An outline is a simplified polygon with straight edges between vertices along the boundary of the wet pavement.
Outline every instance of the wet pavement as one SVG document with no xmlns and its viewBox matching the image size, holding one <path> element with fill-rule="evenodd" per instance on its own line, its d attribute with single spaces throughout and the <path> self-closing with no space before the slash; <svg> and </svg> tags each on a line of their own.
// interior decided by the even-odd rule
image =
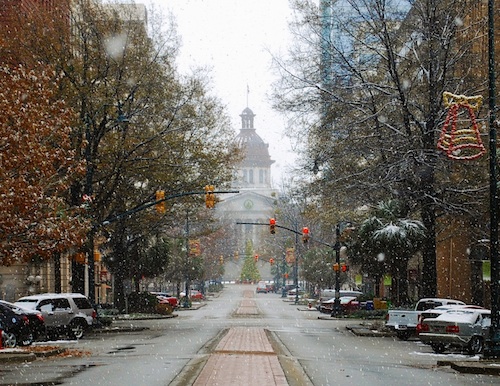
<svg viewBox="0 0 500 386">
<path fill-rule="evenodd" d="M 239 384 L 251 386 L 256 385 L 289 385 L 286 376 L 286 371 L 280 362 L 280 353 L 276 350 L 264 328 L 252 327 L 234 327 L 227 330 L 196 375 L 193 384 L 197 386 L 210 385 L 217 385 L 222 386 Z M 463 373 L 495 375 L 500 377 L 500 360 L 487 360 L 475 357 L 470 360 L 450 360 L 444 359 L 436 361 L 438 366 L 447 366 L 456 371 Z M 35 360 L 39 357 L 44 357 L 60 354 L 64 348 L 54 347 L 47 347 L 46 350 L 27 351 L 22 349 L 0 349 L 0 363 L 15 362 L 26 362 Z M 244 296 L 235 312 L 234 316 L 248 317 L 257 316 L 261 313 L 256 305 L 253 291 L 245 291 Z M 347 326 L 348 330 L 358 337 L 375 337 L 388 336 L 386 332 L 373 328 L 370 323 L 353 320 L 352 324 Z M 95 329 L 94 333 L 130 331 L 128 327 Z M 330 320 L 335 320 L 335 318 L 320 315 L 317 319 Z M 311 309 L 304 307 L 298 307 L 298 311 Z M 204 304 L 191 308 L 195 310 Z"/>
</svg>

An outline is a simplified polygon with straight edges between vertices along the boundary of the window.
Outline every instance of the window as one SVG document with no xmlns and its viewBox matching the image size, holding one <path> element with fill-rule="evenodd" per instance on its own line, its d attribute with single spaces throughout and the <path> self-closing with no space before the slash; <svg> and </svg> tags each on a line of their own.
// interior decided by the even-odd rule
<svg viewBox="0 0 500 386">
<path fill-rule="evenodd" d="M 57 311 L 66 310 L 71 309 L 71 307 L 68 300 L 66 299 L 54 299 L 53 302 L 54 306 L 54 310 Z"/>
</svg>

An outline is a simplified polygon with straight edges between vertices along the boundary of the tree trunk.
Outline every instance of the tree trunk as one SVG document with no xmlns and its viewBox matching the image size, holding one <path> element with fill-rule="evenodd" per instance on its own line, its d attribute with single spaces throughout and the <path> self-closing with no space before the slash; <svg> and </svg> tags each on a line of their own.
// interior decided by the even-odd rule
<svg viewBox="0 0 500 386">
<path fill-rule="evenodd" d="M 408 268 L 408 260 L 405 258 L 394 258 L 391 267 L 392 284 L 391 293 L 391 301 L 393 305 L 400 306 L 409 304 L 408 289 L 409 287 L 407 274 Z"/>
<path fill-rule="evenodd" d="M 125 313 L 127 310 L 125 298 L 124 283 L 122 274 L 117 271 L 115 274 L 114 281 L 114 304 L 116 308 L 117 308 L 119 313 Z"/>
<path fill-rule="evenodd" d="M 422 251 L 423 260 L 422 277 L 422 292 L 421 297 L 435 297 L 437 294 L 437 277 L 436 254 L 436 222 L 434 208 L 432 205 L 423 205 L 422 210 L 422 220 L 427 230 L 428 234 L 424 241 Z"/>
<path fill-rule="evenodd" d="M 60 258 L 60 253 L 56 253 L 53 257 L 54 263 L 54 289 L 55 293 L 61 293 L 62 289 L 61 271 Z"/>
</svg>

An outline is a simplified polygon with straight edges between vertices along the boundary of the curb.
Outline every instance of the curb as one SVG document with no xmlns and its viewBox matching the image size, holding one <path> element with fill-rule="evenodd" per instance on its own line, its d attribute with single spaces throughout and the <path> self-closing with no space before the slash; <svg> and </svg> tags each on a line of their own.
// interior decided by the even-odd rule
<svg viewBox="0 0 500 386">
<path fill-rule="evenodd" d="M 458 361 L 438 360 L 437 363 L 438 366 L 449 366 L 453 369 L 461 373 L 476 374 L 480 374 L 493 375 L 500 376 L 500 362 L 496 361 L 478 360 L 480 361 Z"/>
<path fill-rule="evenodd" d="M 394 335 L 393 333 L 376 330 L 373 330 L 361 325 L 349 325 L 345 328 L 350 331 L 357 336 L 376 337 L 393 337 Z"/>
<path fill-rule="evenodd" d="M 17 362 L 30 362 L 36 359 L 38 357 L 33 353 L 11 352 L 4 352 L 0 351 L 0 363 Z"/>
<path fill-rule="evenodd" d="M 49 349 L 45 351 L 28 352 L 14 351 L 8 351 L 6 352 L 0 351 L 0 363 L 17 362 L 29 362 L 33 361 L 38 358 L 44 358 L 49 357 L 60 354 L 66 351 L 66 348 L 59 348 L 55 349 Z"/>
</svg>

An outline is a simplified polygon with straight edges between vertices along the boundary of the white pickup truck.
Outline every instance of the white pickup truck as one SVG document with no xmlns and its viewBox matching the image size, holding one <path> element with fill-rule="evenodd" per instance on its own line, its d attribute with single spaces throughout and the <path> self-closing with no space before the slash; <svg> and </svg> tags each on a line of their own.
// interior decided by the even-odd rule
<svg viewBox="0 0 500 386">
<path fill-rule="evenodd" d="M 465 303 L 459 300 L 439 298 L 423 298 L 418 301 L 414 310 L 405 310 L 393 309 L 388 311 L 386 323 L 386 327 L 395 331 L 398 338 L 402 340 L 406 340 L 411 336 L 415 334 L 420 315 L 423 311 L 445 305 L 464 305 Z"/>
</svg>

